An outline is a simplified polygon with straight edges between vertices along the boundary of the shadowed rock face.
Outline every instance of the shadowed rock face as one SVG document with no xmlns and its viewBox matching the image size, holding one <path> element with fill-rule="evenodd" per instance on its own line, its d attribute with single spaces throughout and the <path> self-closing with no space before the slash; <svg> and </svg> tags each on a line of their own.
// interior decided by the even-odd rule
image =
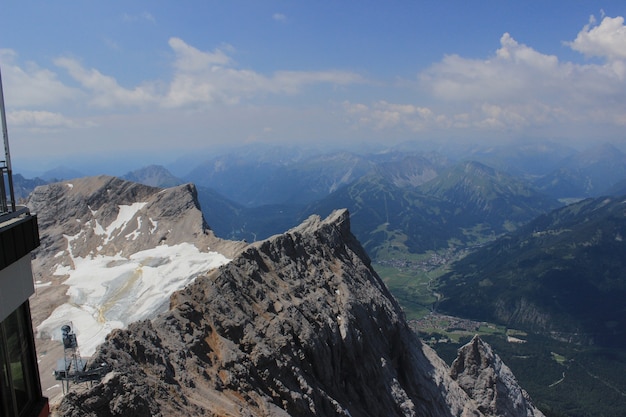
<svg viewBox="0 0 626 417">
<path fill-rule="evenodd" d="M 237 416 L 465 416 L 500 415 L 485 408 L 484 415 L 470 395 L 480 398 L 477 391 L 464 390 L 451 378 L 449 369 L 428 346 L 422 345 L 408 327 L 399 307 L 370 265 L 370 260 L 351 233 L 347 210 L 333 212 L 325 221 L 314 216 L 289 232 L 249 246 L 228 264 L 196 281 L 171 297 L 171 309 L 153 320 L 134 323 L 125 330 L 114 330 L 92 358 L 94 363 L 106 362 L 115 368 L 99 385 L 84 393 L 71 393 L 64 398 L 56 413 L 65 416 L 159 416 L 182 415 Z"/>
<path fill-rule="evenodd" d="M 487 415 L 513 417 L 536 417 L 544 415 L 531 405 L 530 398 L 526 391 L 520 387 L 511 371 L 492 350 L 490 346 L 483 341 L 476 335 L 471 342 L 459 349 L 458 357 L 452 364 L 450 374 L 457 382 L 476 402 L 480 411 Z"/>
</svg>

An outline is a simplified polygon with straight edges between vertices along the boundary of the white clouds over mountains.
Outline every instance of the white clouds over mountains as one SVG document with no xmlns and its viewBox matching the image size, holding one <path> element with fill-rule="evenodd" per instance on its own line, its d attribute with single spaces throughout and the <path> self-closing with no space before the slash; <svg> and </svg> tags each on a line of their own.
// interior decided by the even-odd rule
<svg viewBox="0 0 626 417">
<path fill-rule="evenodd" d="M 27 128 L 70 129 L 97 126 L 104 130 L 103 117 L 110 114 L 123 115 L 126 122 L 133 114 L 156 115 L 176 109 L 200 111 L 219 109 L 230 114 L 222 122 L 246 124 L 245 108 L 266 106 L 275 109 L 275 117 L 267 123 L 268 131 L 280 131 L 280 106 L 267 97 L 280 97 L 286 112 L 293 113 L 298 107 L 307 108 L 298 119 L 303 123 L 302 129 L 326 124 L 336 126 L 338 111 L 346 123 L 336 136 L 346 138 L 378 132 L 383 138 L 390 129 L 406 139 L 417 132 L 465 135 L 468 130 L 514 136 L 535 135 L 548 137 L 583 134 L 580 127 L 586 126 L 587 131 L 606 125 L 606 138 L 626 125 L 626 28 L 623 17 L 605 17 L 598 23 L 593 19 L 583 27 L 574 40 L 562 44 L 588 58 L 580 62 L 565 61 L 517 41 L 511 33 L 501 35 L 499 48 L 490 56 L 480 59 L 448 54 L 418 74 L 416 80 L 399 85 L 383 80 L 371 80 L 360 72 L 336 69 L 304 71 L 276 69 L 269 73 L 242 67 L 234 59 L 236 50 L 229 46 L 207 51 L 201 50 L 176 37 L 169 38 L 169 52 L 160 54 L 170 57 L 168 74 L 156 80 L 146 80 L 134 86 L 123 86 L 118 75 L 104 73 L 83 63 L 77 58 L 65 56 L 54 59 L 52 68 L 40 68 L 41 63 L 19 62 L 17 51 L 0 50 L 0 59 L 11 124 Z M 285 16 L 277 14 L 274 19 L 283 21 Z M 294 126 L 286 122 L 283 131 Z"/>
<path fill-rule="evenodd" d="M 363 78 L 355 73 L 340 71 L 303 72 L 291 71 L 276 71 L 271 77 L 252 70 L 237 68 L 232 58 L 219 49 L 212 52 L 204 52 L 186 44 L 182 39 L 173 38 L 168 42 L 176 55 L 176 61 L 174 65 L 176 71 L 167 93 L 163 98 L 161 104 L 166 107 L 181 107 L 197 104 L 218 103 L 236 104 L 242 99 L 247 99 L 264 94 L 296 94 L 308 85 L 318 84 L 345 85 L 364 82 Z"/>
<path fill-rule="evenodd" d="M 577 63 L 560 61 L 557 56 L 544 54 L 516 41 L 508 32 L 500 38 L 500 47 L 493 56 L 483 59 L 472 59 L 450 54 L 418 75 L 420 98 L 424 101 L 401 105 L 382 101 L 371 104 L 349 104 L 346 108 L 359 117 L 358 123 L 377 128 L 409 128 L 415 131 L 472 129 L 517 134 L 539 133 L 545 136 L 568 135 L 574 133 L 569 129 L 574 125 L 591 127 L 604 124 L 610 127 L 626 126 L 626 29 L 623 18 L 605 17 L 599 25 L 587 24 L 573 42 L 564 43 L 584 55 L 602 58 L 600 63 Z"/>
<path fill-rule="evenodd" d="M 61 83 L 53 71 L 36 68 L 29 64 L 23 69 L 15 63 L 16 52 L 6 50 L 3 55 L 11 58 L 2 60 L 6 83 L 15 94 L 11 94 L 9 101 L 13 107 L 26 108 L 59 104 L 71 99 L 83 101 L 90 107 L 103 109 L 138 108 L 176 108 L 214 104 L 236 104 L 244 98 L 249 99 L 261 94 L 296 94 L 308 85 L 320 84 L 345 85 L 364 82 L 364 78 L 355 73 L 343 71 L 278 71 L 269 76 L 247 69 L 239 69 L 229 55 L 220 49 L 210 52 L 198 50 L 178 38 L 170 38 L 169 45 L 174 53 L 173 74 L 170 81 L 149 81 L 131 88 L 122 87 L 113 76 L 103 74 L 98 70 L 85 68 L 81 62 L 75 58 L 61 57 L 54 60 L 56 67 L 65 71 L 79 85 L 72 87 Z"/>
</svg>

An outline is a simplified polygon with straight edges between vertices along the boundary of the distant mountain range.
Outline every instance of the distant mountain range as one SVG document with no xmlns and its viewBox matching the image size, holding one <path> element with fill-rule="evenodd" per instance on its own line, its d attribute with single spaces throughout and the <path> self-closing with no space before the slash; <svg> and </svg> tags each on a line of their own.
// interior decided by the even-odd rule
<svg viewBox="0 0 626 417">
<path fill-rule="evenodd" d="M 339 209 L 326 219 L 314 215 L 297 227 L 263 241 L 250 244 L 219 239 L 209 230 L 200 211 L 195 187 L 189 184 L 163 189 L 101 175 L 38 186 L 27 202 L 37 217 L 43 239 L 32 262 L 38 290 L 31 303 L 33 323 L 37 331 L 38 366 L 42 371 L 42 389 L 49 395 L 54 415 L 76 417 L 200 415 L 263 416 L 479 416 L 543 417 L 508 368 L 488 344 L 476 337 L 461 351 L 451 368 L 409 328 L 401 309 L 371 265 L 370 259 L 351 232 L 348 211 Z M 58 369 L 57 360 L 80 346 L 80 354 L 92 357 L 84 364 Z M 61 394 L 59 381 L 53 378 L 53 368 L 72 378 Z M 94 367 L 106 373 L 97 383 L 82 384 L 84 375 L 94 376 Z M 67 349 L 67 325 L 76 337 Z"/>
<path fill-rule="evenodd" d="M 499 324 L 569 342 L 622 349 L 626 341 L 626 263 L 625 230 L 626 158 L 620 150 L 607 144 L 583 151 L 552 145 L 531 145 L 523 147 L 463 148 L 453 156 L 433 152 L 392 150 L 368 153 L 345 152 L 308 154 L 294 150 L 252 148 L 244 152 L 219 155 L 187 166 L 188 174 L 176 176 L 163 166 L 150 166 L 127 173 L 125 179 L 156 187 L 166 187 L 193 182 L 202 214 L 217 237 L 232 240 L 259 241 L 295 227 L 314 213 L 325 217 L 340 207 L 350 211 L 350 228 L 374 262 L 411 259 L 440 250 L 459 249 L 457 255 L 470 253 L 450 266 L 448 273 L 434 279 L 427 291 L 434 290 L 440 298 L 434 307 L 438 311 Z M 15 174 L 16 187 L 22 194 L 45 181 L 25 179 Z"/>
<path fill-rule="evenodd" d="M 557 207 L 559 202 L 536 191 L 521 181 L 476 162 L 462 162 L 440 172 L 431 179 L 416 186 L 409 185 L 399 186 L 393 183 L 387 171 L 377 171 L 335 192 L 307 208 L 308 212 L 326 214 L 334 207 L 346 207 L 352 212 L 354 232 L 374 258 L 397 251 L 402 252 L 418 253 L 450 247 L 472 244 L 491 238 L 516 228 L 540 214 Z M 410 172 L 415 171 L 414 167 L 410 167 Z"/>
<path fill-rule="evenodd" d="M 462 316 L 491 321 L 578 342 L 623 347 L 626 343 L 626 233 L 626 196 L 588 199 L 542 215 L 522 228 L 487 245 L 454 264 L 451 271 L 440 279 L 439 290 L 445 297 L 438 309 Z"/>
<path fill-rule="evenodd" d="M 557 198 L 566 198 L 595 197 L 608 194 L 613 187 L 626 178 L 626 155 L 614 146 L 608 144 L 604 144 L 576 154 L 564 159 L 555 170 L 535 181 L 534 185 L 540 190 Z"/>
<path fill-rule="evenodd" d="M 182 185 L 184 182 L 169 172 L 166 168 L 159 165 L 151 165 L 130 172 L 123 176 L 122 179 L 154 187 L 167 188 Z"/>
<path fill-rule="evenodd" d="M 449 158 L 439 153 L 391 150 L 365 154 L 346 152 L 308 154 L 295 148 L 256 147 L 220 155 L 188 167 L 189 173 L 179 179 L 163 166 L 148 166 L 128 173 L 122 178 L 152 186 L 169 187 L 189 182 L 196 184 L 203 212 L 217 235 L 231 239 L 259 240 L 293 227 L 314 212 L 325 216 L 337 207 L 346 207 L 352 212 L 354 232 L 374 257 L 391 256 L 483 242 L 515 229 L 542 213 L 558 207 L 557 197 L 569 201 L 605 193 L 620 194 L 626 187 L 626 156 L 612 145 L 603 145 L 581 152 L 553 144 L 531 145 L 518 147 L 467 148 L 461 160 Z M 58 174 L 77 175 L 65 168 L 54 171 Z M 19 189 L 24 193 L 29 189 L 27 185 Z"/>
<path fill-rule="evenodd" d="M 40 178 L 30 179 L 24 178 L 21 174 L 16 174 L 12 176 L 13 181 L 14 193 L 16 202 L 20 203 L 22 200 L 26 199 L 33 190 L 38 186 L 46 184 L 48 182 Z"/>
</svg>

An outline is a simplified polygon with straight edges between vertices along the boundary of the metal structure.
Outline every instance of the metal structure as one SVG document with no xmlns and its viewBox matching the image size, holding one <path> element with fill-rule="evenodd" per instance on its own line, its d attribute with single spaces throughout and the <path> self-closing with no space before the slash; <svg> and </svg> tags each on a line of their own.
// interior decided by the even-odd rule
<svg viewBox="0 0 626 417">
<path fill-rule="evenodd" d="M 28 208 L 23 206 L 16 209 L 13 186 L 9 148 L 8 134 L 1 75 L 0 76 L 0 124 L 2 131 L 5 159 L 0 162 L 0 296 L 1 300 L 0 305 L 0 416 L 7 417 L 36 416 L 43 417 L 49 415 L 49 402 L 42 394 L 30 311 L 29 298 L 34 292 L 33 278 L 31 264 L 31 252 L 41 245 L 36 214 L 31 214 Z"/>
<path fill-rule="evenodd" d="M 12 172 L 9 148 L 8 132 L 6 120 L 6 116 L 2 84 L 1 71 L 0 73 L 0 115 L 2 127 L 3 142 L 4 146 L 5 160 L 0 162 L 0 214 L 15 212 L 16 209 L 15 204 L 13 183 L 12 176 Z"/>
<path fill-rule="evenodd" d="M 70 383 L 83 383 L 87 382 L 92 383 L 99 380 L 111 370 L 111 367 L 105 364 L 101 364 L 94 368 L 87 369 L 87 360 L 80 355 L 77 338 L 70 324 L 66 324 L 61 327 L 62 337 L 62 342 L 64 349 L 64 358 L 57 361 L 57 368 L 54 373 L 56 379 L 62 381 L 63 393 L 66 394 L 70 389 Z"/>
</svg>

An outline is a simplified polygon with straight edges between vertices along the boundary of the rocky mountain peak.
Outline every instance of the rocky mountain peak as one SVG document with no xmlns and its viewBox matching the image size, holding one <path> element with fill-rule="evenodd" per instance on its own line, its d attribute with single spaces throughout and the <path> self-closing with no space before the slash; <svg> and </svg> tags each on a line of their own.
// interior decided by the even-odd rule
<svg viewBox="0 0 626 417">
<path fill-rule="evenodd" d="M 248 246 L 229 263 L 196 279 L 193 283 L 172 295 L 169 310 L 156 318 L 133 323 L 124 330 L 114 330 L 97 350 L 91 362 L 111 364 L 113 371 L 102 382 L 86 392 L 71 393 L 64 398 L 57 412 L 64 416 L 164 416 L 168 415 L 255 416 L 476 416 L 500 414 L 479 411 L 476 403 L 450 375 L 448 366 L 409 329 L 399 306 L 369 263 L 369 259 L 350 231 L 349 212 L 340 209 L 323 220 L 315 216 L 288 232 Z"/>
<path fill-rule="evenodd" d="M 83 178 L 40 186 L 31 193 L 27 204 L 37 216 L 43 242 L 37 252 L 37 259 L 51 263 L 34 269 L 44 274 L 59 266 L 71 266 L 71 257 L 87 257 L 95 255 L 115 255 L 128 256 L 141 250 L 164 244 L 173 245 L 184 243 L 191 243 L 204 250 L 219 243 L 204 220 L 198 203 L 196 187 L 191 183 L 170 188 L 162 189 L 103 175 Z M 227 247 L 236 245 L 223 245 L 226 252 L 232 252 Z"/>
<path fill-rule="evenodd" d="M 529 395 L 518 384 L 512 372 L 493 351 L 491 347 L 483 341 L 476 335 L 470 342 L 459 349 L 458 356 L 451 366 L 450 375 L 476 402 L 480 411 L 487 415 L 507 417 L 537 417 L 544 415 L 531 406 Z"/>
<path fill-rule="evenodd" d="M 165 189 L 147 186 L 107 176 L 78 179 L 40 186 L 31 193 L 27 203 L 38 218 L 41 246 L 35 251 L 32 263 L 37 292 L 31 299 L 32 320 L 36 331 L 38 348 L 46 355 L 39 364 L 44 391 L 52 397 L 60 390 L 59 384 L 50 376 L 56 367 L 56 360 L 63 356 L 61 340 L 61 326 L 71 323 L 78 337 L 82 354 L 90 356 L 112 328 L 124 327 L 131 322 L 156 316 L 158 312 L 167 311 L 170 294 L 208 271 L 226 263 L 245 246 L 244 242 L 225 241 L 215 237 L 205 222 L 199 207 L 195 186 L 191 184 Z"/>
<path fill-rule="evenodd" d="M 122 179 L 156 187 L 173 187 L 181 184 L 183 182 L 171 174 L 165 167 L 158 165 L 150 165 L 127 173 Z"/>
</svg>

